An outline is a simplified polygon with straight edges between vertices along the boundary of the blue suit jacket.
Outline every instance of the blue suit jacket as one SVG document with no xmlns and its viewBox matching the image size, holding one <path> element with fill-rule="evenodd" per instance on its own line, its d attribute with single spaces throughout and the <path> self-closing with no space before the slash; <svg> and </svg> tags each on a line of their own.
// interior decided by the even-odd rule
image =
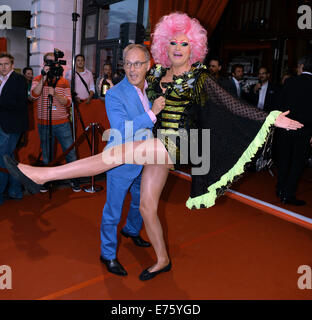
<svg viewBox="0 0 312 320">
<path fill-rule="evenodd" d="M 154 124 L 147 113 L 145 111 L 138 94 L 134 86 L 130 84 L 126 76 L 122 81 L 106 92 L 105 103 L 107 114 L 111 129 L 110 136 L 106 149 L 129 141 L 134 141 L 143 140 L 148 137 L 152 137 L 152 133 L 151 129 L 153 128 Z M 139 175 L 143 167 L 142 165 L 125 164 L 111 170 L 107 173 L 117 176 L 128 177 L 133 179 Z"/>
</svg>

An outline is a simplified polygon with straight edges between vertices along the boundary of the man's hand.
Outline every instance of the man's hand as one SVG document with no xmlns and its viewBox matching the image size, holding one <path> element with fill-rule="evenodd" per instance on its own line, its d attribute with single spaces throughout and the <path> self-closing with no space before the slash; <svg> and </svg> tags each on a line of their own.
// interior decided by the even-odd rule
<svg viewBox="0 0 312 320">
<path fill-rule="evenodd" d="M 260 84 L 262 83 L 257 83 L 254 87 L 254 93 L 257 93 L 258 90 L 260 90 L 262 85 Z"/>
<path fill-rule="evenodd" d="M 104 78 L 102 78 L 99 82 L 98 86 L 98 90 L 100 93 L 101 95 L 102 84 L 104 80 Z M 114 86 L 112 81 L 108 79 L 105 80 L 109 83 L 111 89 L 113 86 Z"/>
<path fill-rule="evenodd" d="M 55 88 L 52 87 L 48 87 L 48 94 L 54 96 L 55 94 Z"/>
<path fill-rule="evenodd" d="M 47 73 L 49 72 L 50 68 L 49 66 L 45 66 L 44 65 L 43 70 L 46 74 L 45 76 L 42 76 L 43 84 L 47 79 Z"/>
<path fill-rule="evenodd" d="M 110 89 L 111 88 L 114 86 L 112 81 L 109 79 L 107 79 L 107 81 L 110 85 Z"/>
<path fill-rule="evenodd" d="M 89 96 L 85 101 L 86 104 L 90 104 L 91 100 L 91 98 Z"/>
<path fill-rule="evenodd" d="M 151 109 L 152 112 L 156 115 L 157 115 L 164 109 L 165 105 L 165 98 L 162 96 L 161 96 L 156 99 L 155 100 Z"/>
<path fill-rule="evenodd" d="M 75 97 L 75 101 L 78 105 L 79 104 L 81 103 L 81 99 L 77 96 Z"/>
</svg>

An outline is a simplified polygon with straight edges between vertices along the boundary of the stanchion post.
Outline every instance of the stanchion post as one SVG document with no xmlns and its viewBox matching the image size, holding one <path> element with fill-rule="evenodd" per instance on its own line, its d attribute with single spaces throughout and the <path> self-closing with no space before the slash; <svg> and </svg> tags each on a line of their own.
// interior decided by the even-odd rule
<svg viewBox="0 0 312 320">
<path fill-rule="evenodd" d="M 95 185 L 94 181 L 94 176 L 92 176 L 91 179 L 91 184 L 84 186 L 83 189 L 85 192 L 92 193 L 98 192 L 102 190 L 103 188 L 103 187 L 99 185 Z M 91 155 L 92 157 L 95 153 L 95 127 L 99 128 L 99 125 L 96 123 L 90 123 L 89 127 L 86 130 L 91 126 L 91 135 L 92 133 L 91 140 L 92 146 Z"/>
<path fill-rule="evenodd" d="M 78 17 L 80 17 L 80 16 L 77 12 L 77 0 L 74 0 L 74 9 L 72 14 L 73 28 L 72 52 L 72 78 L 71 82 L 72 102 L 72 123 L 73 139 L 75 143 L 76 137 L 76 133 L 75 114 L 75 105 L 74 101 L 75 95 L 75 71 L 76 73 L 75 65 L 76 45 L 76 33 Z"/>
</svg>

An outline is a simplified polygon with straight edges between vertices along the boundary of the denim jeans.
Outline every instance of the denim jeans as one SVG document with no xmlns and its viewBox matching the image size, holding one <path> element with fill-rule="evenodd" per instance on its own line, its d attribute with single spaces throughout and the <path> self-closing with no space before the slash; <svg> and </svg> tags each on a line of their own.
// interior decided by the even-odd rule
<svg viewBox="0 0 312 320">
<path fill-rule="evenodd" d="M 5 165 L 3 159 L 3 155 L 7 154 L 14 158 L 14 152 L 21 133 L 5 133 L 0 126 L 0 167 L 5 169 Z M 0 205 L 3 201 L 3 193 L 8 185 L 8 193 L 10 197 L 17 198 L 23 198 L 23 193 L 22 189 L 21 184 L 10 175 L 6 173 L 0 171 Z"/>
<path fill-rule="evenodd" d="M 63 152 L 67 150 L 73 143 L 72 133 L 70 125 L 71 123 L 67 122 L 63 124 L 52 125 L 52 154 L 53 156 L 55 137 L 61 145 Z M 49 126 L 47 125 L 38 124 L 39 136 L 40 136 L 41 146 L 43 157 L 43 163 L 48 165 L 49 161 Z M 67 154 L 66 159 L 67 163 L 77 160 L 75 149 L 73 149 Z M 53 157 L 50 159 L 54 160 Z"/>
</svg>

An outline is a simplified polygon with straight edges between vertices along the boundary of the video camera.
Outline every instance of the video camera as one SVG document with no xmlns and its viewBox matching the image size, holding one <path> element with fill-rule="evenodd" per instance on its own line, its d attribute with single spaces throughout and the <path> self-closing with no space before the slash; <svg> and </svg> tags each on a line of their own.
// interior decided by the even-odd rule
<svg viewBox="0 0 312 320">
<path fill-rule="evenodd" d="M 44 62 L 45 62 L 45 66 L 49 66 L 50 68 L 48 72 L 46 72 L 43 70 L 42 69 L 41 73 L 43 76 L 47 75 L 48 81 L 51 81 L 55 79 L 59 79 L 63 74 L 64 69 L 63 69 L 62 65 L 66 65 L 66 60 L 59 60 L 59 59 L 64 57 L 64 52 L 61 51 L 57 49 L 54 49 L 54 54 L 55 60 L 46 59 Z"/>
</svg>

